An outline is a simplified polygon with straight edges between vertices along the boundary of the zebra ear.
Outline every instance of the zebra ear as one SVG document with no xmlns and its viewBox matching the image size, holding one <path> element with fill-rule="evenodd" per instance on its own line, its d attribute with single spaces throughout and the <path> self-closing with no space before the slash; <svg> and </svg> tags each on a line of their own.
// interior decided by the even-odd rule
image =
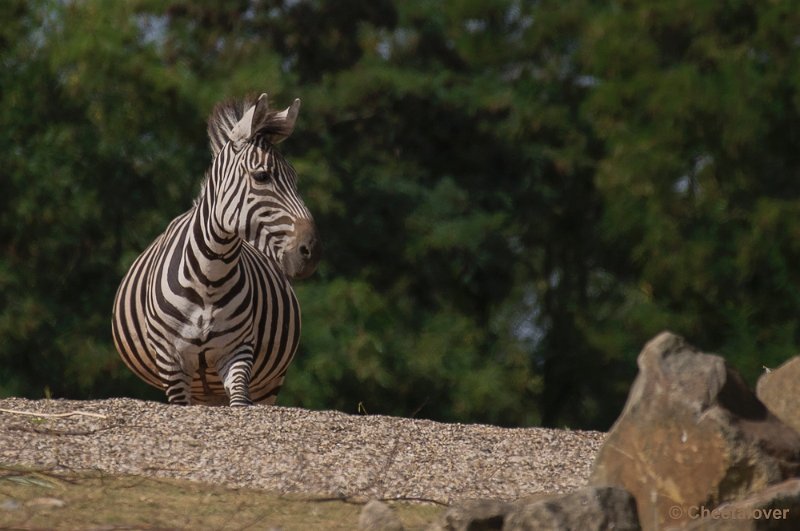
<svg viewBox="0 0 800 531">
<path fill-rule="evenodd" d="M 269 113 L 267 93 L 262 93 L 259 97 L 255 105 L 246 110 L 242 117 L 231 129 L 229 135 L 229 139 L 239 147 L 242 144 L 252 138 L 259 128 L 259 124 L 263 123 Z"/>
<path fill-rule="evenodd" d="M 302 101 L 299 98 L 294 100 L 291 106 L 280 112 L 276 113 L 271 117 L 268 120 L 275 132 L 269 135 L 269 139 L 272 144 L 278 144 L 287 138 L 292 134 Z"/>
</svg>

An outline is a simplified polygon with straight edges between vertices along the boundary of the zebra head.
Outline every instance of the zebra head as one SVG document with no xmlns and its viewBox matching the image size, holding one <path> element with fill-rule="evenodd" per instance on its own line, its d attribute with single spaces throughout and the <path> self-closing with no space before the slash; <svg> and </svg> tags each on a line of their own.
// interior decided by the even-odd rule
<svg viewBox="0 0 800 531">
<path fill-rule="evenodd" d="M 214 198 L 212 210 L 216 225 L 228 236 L 237 236 L 278 261 L 289 278 L 305 278 L 314 272 L 319 261 L 321 250 L 314 220 L 298 192 L 296 171 L 274 147 L 292 134 L 300 105 L 298 98 L 284 111 L 270 111 L 265 93 L 258 98 L 218 104 L 209 119 L 208 131 L 214 160 L 201 198 L 210 196 Z"/>
</svg>

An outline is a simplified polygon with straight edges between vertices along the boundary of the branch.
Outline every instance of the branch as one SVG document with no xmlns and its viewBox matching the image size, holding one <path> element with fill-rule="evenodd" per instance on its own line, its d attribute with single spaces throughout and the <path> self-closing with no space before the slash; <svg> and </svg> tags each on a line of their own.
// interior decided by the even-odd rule
<svg viewBox="0 0 800 531">
<path fill-rule="evenodd" d="M 64 418 L 74 416 L 84 416 L 103 419 L 108 417 L 105 415 L 77 410 L 71 412 L 54 414 L 42 413 L 27 411 L 6 409 L 0 408 L 0 412 L 18 415 L 22 415 L 47 418 Z"/>
</svg>

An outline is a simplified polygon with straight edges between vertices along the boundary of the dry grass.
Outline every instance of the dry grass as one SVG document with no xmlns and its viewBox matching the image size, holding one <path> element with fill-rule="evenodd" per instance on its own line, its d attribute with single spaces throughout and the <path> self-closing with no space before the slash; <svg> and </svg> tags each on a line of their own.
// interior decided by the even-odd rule
<svg viewBox="0 0 800 531">
<path fill-rule="evenodd" d="M 185 529 L 200 530 L 256 530 L 281 529 L 285 531 L 314 529 L 355 530 L 362 505 L 338 500 L 323 500 L 291 495 L 278 495 L 255 489 L 233 489 L 186 481 L 84 472 L 58 474 L 28 468 L 0 466 L 0 527 L 13 529 L 100 530 L 144 529 L 149 530 Z M 441 507 L 423 504 L 397 503 L 392 505 L 407 529 L 422 529 L 442 511 Z"/>
</svg>

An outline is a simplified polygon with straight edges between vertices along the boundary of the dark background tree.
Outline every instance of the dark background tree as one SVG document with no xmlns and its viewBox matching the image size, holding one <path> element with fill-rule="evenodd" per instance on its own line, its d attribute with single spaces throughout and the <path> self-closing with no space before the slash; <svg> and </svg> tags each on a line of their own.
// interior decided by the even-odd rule
<svg viewBox="0 0 800 531">
<path fill-rule="evenodd" d="M 794 353 L 798 342 L 800 231 L 800 64 L 800 15 L 783 2 L 708 2 L 463 0 L 445 1 L 242 0 L 237 2 L 146 0 L 118 3 L 45 0 L 9 1 L 0 6 L 0 345 L 0 395 L 91 397 L 126 396 L 162 399 L 122 367 L 110 340 L 110 309 L 115 289 L 131 262 L 172 218 L 189 207 L 210 159 L 203 121 L 216 100 L 266 90 L 277 106 L 301 96 L 304 105 L 295 135 L 281 147 L 301 175 L 300 187 L 325 240 L 326 257 L 316 277 L 296 285 L 305 317 L 302 343 L 279 404 L 505 424 L 607 428 L 619 412 L 636 369 L 635 357 L 644 342 L 665 327 L 726 356 L 753 382 L 763 365 L 775 366 Z"/>
</svg>

